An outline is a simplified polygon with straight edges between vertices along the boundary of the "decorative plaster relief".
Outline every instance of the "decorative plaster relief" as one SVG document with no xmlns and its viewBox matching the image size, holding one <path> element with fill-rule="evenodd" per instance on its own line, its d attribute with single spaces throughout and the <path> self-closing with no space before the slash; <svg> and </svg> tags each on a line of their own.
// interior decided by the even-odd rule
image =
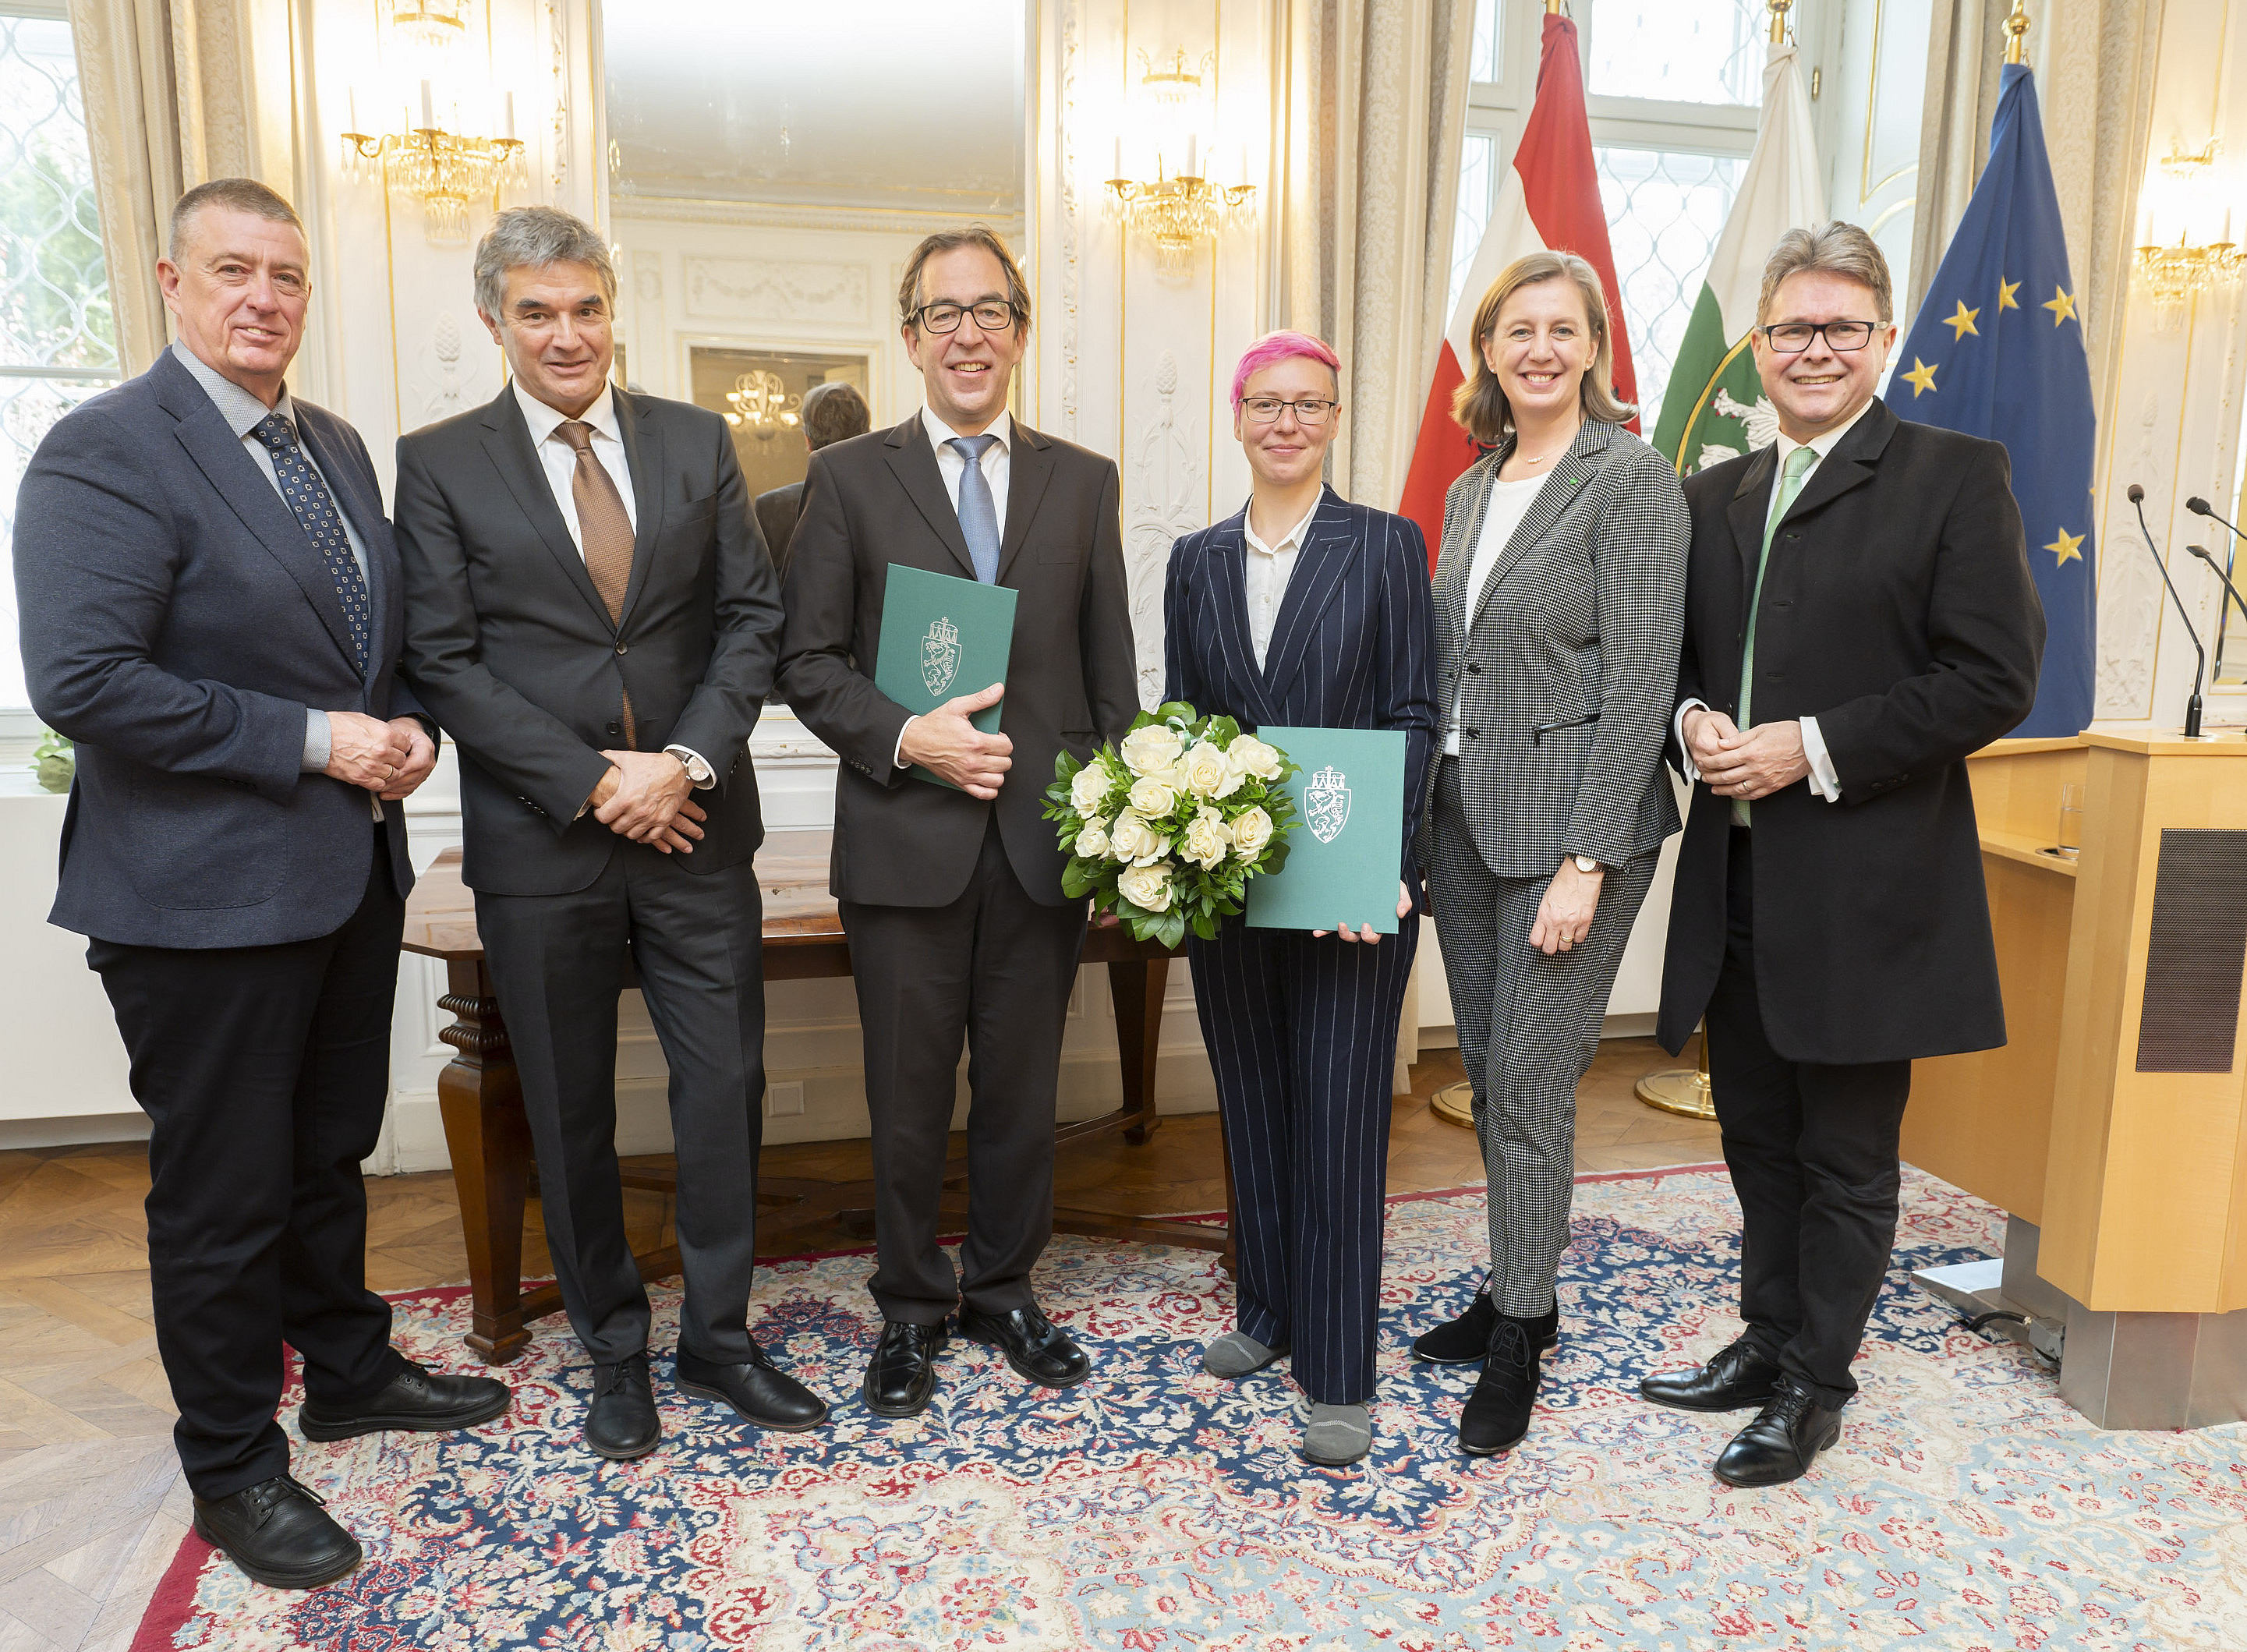
<svg viewBox="0 0 2247 1652">
<path fill-rule="evenodd" d="M 2151 566 L 2135 509 L 2119 500 L 2102 556 L 2097 613 L 2097 717 L 2134 719 L 2152 715 L 2152 677 L 2165 587 Z M 2150 392 L 2142 399 L 2134 432 L 2116 431 L 2117 454 L 2127 442 L 2130 456 L 2126 464 L 2110 464 L 2109 471 L 2153 477 L 2148 497 L 2148 520 L 2158 520 L 2157 495 L 2167 491 L 2155 461 L 2155 440 L 2162 423 L 2161 397 Z"/>
<path fill-rule="evenodd" d="M 632 260 L 635 299 L 643 304 L 659 304 L 664 295 L 662 254 L 655 252 L 639 251 L 633 254 Z"/>
<path fill-rule="evenodd" d="M 1076 79 L 1084 24 L 1083 0 L 1064 7 L 1062 20 L 1060 151 L 1062 333 L 1061 413 L 1063 433 L 1074 440 L 1078 435 L 1078 370 L 1082 238 L 1079 200 L 1076 188 Z"/>
<path fill-rule="evenodd" d="M 862 326 L 867 324 L 870 287 L 869 272 L 864 264 L 789 262 L 691 256 L 684 260 L 685 313 L 696 319 L 725 321 L 778 320 L 831 322 Z"/>
<path fill-rule="evenodd" d="M 497 376 L 486 371 L 496 352 L 473 348 L 481 333 L 469 335 L 452 311 L 441 311 L 436 313 L 427 335 L 406 365 L 400 398 L 410 429 L 447 419 L 482 404 L 498 392 Z"/>
<path fill-rule="evenodd" d="M 1163 687 L 1163 593 L 1171 543 L 1178 536 L 1203 526 L 1205 442 L 1189 404 L 1182 405 L 1178 396 L 1179 372 L 1176 356 L 1166 348 L 1156 362 L 1151 379 L 1156 411 L 1130 443 L 1128 522 L 1125 551 L 1132 620 L 1140 660 L 1139 678 L 1143 703 L 1150 708 L 1159 702 Z"/>
</svg>

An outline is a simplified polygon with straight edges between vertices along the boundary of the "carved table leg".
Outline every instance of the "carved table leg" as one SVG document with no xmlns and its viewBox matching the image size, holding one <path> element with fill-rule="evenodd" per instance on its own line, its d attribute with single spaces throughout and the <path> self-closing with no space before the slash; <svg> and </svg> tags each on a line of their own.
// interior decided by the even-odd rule
<svg viewBox="0 0 2247 1652">
<path fill-rule="evenodd" d="M 509 1362 L 529 1344 L 521 1288 L 522 1237 L 530 1145 L 516 1064 L 487 967 L 481 960 L 448 963 L 448 991 L 437 1003 L 456 1018 L 439 1036 L 459 1053 L 439 1075 L 439 1098 L 461 1216 L 471 1277 L 472 1329 L 465 1341 L 489 1364 Z"/>
<path fill-rule="evenodd" d="M 1160 1124 L 1155 1100 L 1156 1070 L 1169 958 L 1110 962 L 1109 968 L 1117 1034 L 1124 1109 L 1137 1111 L 1138 1118 L 1123 1130 L 1125 1140 L 1134 1145 L 1144 1145 Z"/>
</svg>

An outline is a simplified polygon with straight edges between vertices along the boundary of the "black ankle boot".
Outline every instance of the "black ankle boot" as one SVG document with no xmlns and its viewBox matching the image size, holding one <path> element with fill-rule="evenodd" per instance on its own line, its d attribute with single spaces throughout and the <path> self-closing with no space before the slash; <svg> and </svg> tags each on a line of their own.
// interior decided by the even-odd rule
<svg viewBox="0 0 2247 1652">
<path fill-rule="evenodd" d="M 1468 1455 L 1483 1456 L 1503 1452 L 1519 1443 L 1527 1430 L 1540 1383 L 1540 1369 L 1534 1338 L 1536 1322 L 1499 1314 L 1495 1320 L 1480 1378 L 1466 1402 L 1460 1420 L 1459 1448 Z"/>
<path fill-rule="evenodd" d="M 1465 1313 L 1431 1329 L 1415 1341 L 1410 1350 L 1415 1358 L 1426 1362 L 1448 1365 L 1478 1363 L 1484 1360 L 1498 1315 L 1486 1280 Z M 1540 1352 L 1557 1345 L 1559 1320 L 1556 1304 L 1538 1320 L 1526 1321 Z"/>
</svg>

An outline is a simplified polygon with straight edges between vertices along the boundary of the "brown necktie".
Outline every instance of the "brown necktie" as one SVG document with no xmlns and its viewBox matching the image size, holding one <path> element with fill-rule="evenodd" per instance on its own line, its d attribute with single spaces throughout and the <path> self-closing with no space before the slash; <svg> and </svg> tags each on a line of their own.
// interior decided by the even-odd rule
<svg viewBox="0 0 2247 1652">
<path fill-rule="evenodd" d="M 575 451 L 571 490 L 586 569 L 614 624 L 620 622 L 632 563 L 634 535 L 628 513 L 611 474 L 591 451 L 593 427 L 584 421 L 569 420 L 557 425 L 553 435 Z M 623 697 L 622 719 L 626 748 L 638 749 L 632 710 L 627 691 Z"/>
</svg>

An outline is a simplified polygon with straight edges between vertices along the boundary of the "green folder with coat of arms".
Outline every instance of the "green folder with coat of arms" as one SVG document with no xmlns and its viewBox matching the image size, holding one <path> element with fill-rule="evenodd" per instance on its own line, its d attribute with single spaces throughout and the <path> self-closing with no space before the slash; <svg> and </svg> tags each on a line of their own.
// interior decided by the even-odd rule
<svg viewBox="0 0 2247 1652">
<path fill-rule="evenodd" d="M 1403 853 L 1404 782 L 1409 737 L 1402 731 L 1267 726 L 1255 731 L 1259 738 L 1286 754 L 1300 771 L 1285 783 L 1297 810 L 1285 864 L 1280 872 L 1248 879 L 1244 922 L 1250 927 L 1330 932 L 1345 921 L 1354 929 L 1370 925 L 1378 934 L 1395 934 Z"/>
<path fill-rule="evenodd" d="M 891 563 L 887 570 L 874 679 L 878 689 L 914 714 L 925 714 L 952 700 L 1004 682 L 1008 668 L 1017 599 L 1015 590 Z M 972 724 L 986 734 L 998 730 L 1004 707 L 1003 700 L 972 715 Z M 949 788 L 958 788 L 917 763 L 907 769 L 913 777 Z"/>
</svg>

